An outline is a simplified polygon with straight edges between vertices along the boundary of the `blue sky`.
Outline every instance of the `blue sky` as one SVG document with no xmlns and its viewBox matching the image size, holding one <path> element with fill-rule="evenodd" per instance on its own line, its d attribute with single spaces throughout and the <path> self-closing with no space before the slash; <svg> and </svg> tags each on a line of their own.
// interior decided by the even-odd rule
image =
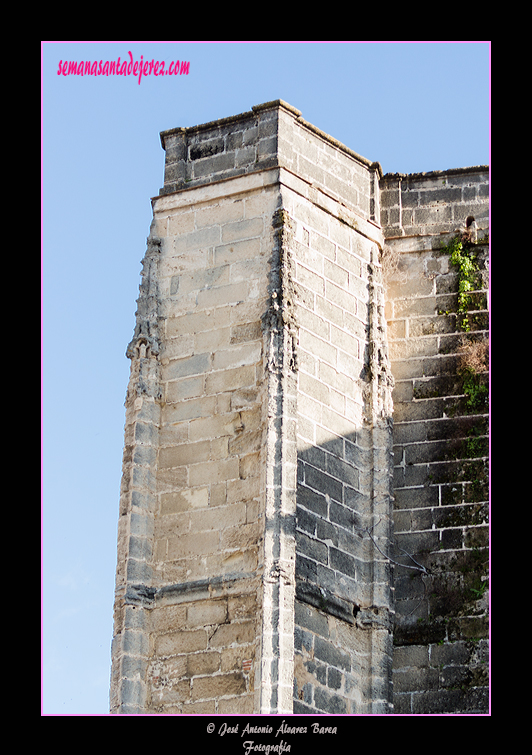
<svg viewBox="0 0 532 755">
<path fill-rule="evenodd" d="M 42 43 L 42 436 L 42 713 L 107 715 L 117 528 L 124 420 L 124 401 L 129 373 L 125 350 L 133 332 L 141 264 L 151 220 L 150 198 L 157 195 L 163 180 L 164 155 L 158 132 L 174 127 L 195 125 L 250 110 L 253 105 L 281 98 L 300 110 L 304 118 L 366 158 L 380 162 L 385 173 L 429 171 L 490 163 L 490 42 L 278 42 L 121 42 L 106 43 Z M 189 75 L 136 77 L 57 75 L 60 61 L 130 61 L 129 51 L 134 60 L 189 61 Z"/>
</svg>

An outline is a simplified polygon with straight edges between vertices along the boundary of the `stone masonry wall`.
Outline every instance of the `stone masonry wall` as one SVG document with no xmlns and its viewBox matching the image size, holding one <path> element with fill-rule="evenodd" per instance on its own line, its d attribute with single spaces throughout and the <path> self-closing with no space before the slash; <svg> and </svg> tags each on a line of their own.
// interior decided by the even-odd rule
<svg viewBox="0 0 532 755">
<path fill-rule="evenodd" d="M 158 461 L 159 506 L 154 526 L 154 575 L 157 585 L 189 585 L 186 595 L 209 574 L 210 588 L 199 593 L 205 597 L 187 604 L 186 621 L 182 624 L 171 603 L 152 612 L 153 646 L 151 708 L 176 712 L 251 712 L 256 703 L 257 645 L 260 641 L 261 593 L 255 575 L 262 556 L 260 549 L 264 516 L 263 439 L 265 417 L 263 407 L 264 380 L 261 320 L 267 294 L 272 215 L 277 201 L 272 189 L 260 189 L 210 200 L 199 190 L 185 193 L 176 204 L 169 198 L 156 202 L 154 233 L 163 239 L 163 259 L 159 278 L 163 303 L 164 345 L 161 351 L 163 402 Z M 212 583 L 221 579 L 221 589 Z"/>
<path fill-rule="evenodd" d="M 142 629 L 142 646 L 135 654 L 134 683 L 144 689 L 138 703 L 143 711 L 180 713 L 240 713 L 255 710 L 259 694 L 260 662 L 262 587 L 256 576 L 261 561 L 264 523 L 264 447 L 265 419 L 262 316 L 268 299 L 269 260 L 272 246 L 272 217 L 277 204 L 277 193 L 260 179 L 252 186 L 236 182 L 213 194 L 203 186 L 181 194 L 164 195 L 154 202 L 154 215 L 149 244 L 157 247 L 156 296 L 158 387 L 154 404 L 159 414 L 156 427 L 137 424 L 137 453 L 150 451 L 150 474 L 141 481 L 149 489 L 151 511 L 143 563 L 146 589 L 140 589 L 141 579 L 131 580 L 124 610 L 144 615 L 134 620 Z M 149 320 L 141 296 L 134 342 L 149 350 Z M 127 516 L 136 516 L 137 498 L 130 499 Z M 133 382 L 136 378 L 137 355 L 131 346 Z M 127 698 L 116 706 L 124 712 L 133 711 Z"/>
<path fill-rule="evenodd" d="M 292 712 L 294 704 L 322 712 L 366 710 L 389 705 L 391 656 L 389 568 L 355 528 L 368 528 L 386 550 L 390 535 L 390 467 L 391 433 L 388 418 L 385 348 L 378 249 L 383 244 L 378 222 L 378 165 L 369 163 L 302 120 L 299 112 L 279 101 L 254 108 L 250 113 L 190 129 L 174 129 L 160 135 L 166 154 L 164 187 L 153 203 L 154 216 L 145 259 L 135 334 L 128 350 L 132 365 L 128 399 L 124 491 L 122 499 L 113 668 L 112 710 L 119 712 L 204 713 Z M 298 618 L 315 609 L 317 600 L 329 623 L 315 636 L 311 657 L 349 659 L 348 675 L 338 683 L 338 670 L 315 669 L 304 653 L 294 658 L 294 638 L 309 622 Z"/>
<path fill-rule="evenodd" d="M 487 345 L 488 175 L 484 167 L 414 175 L 383 175 L 380 168 L 309 124 L 294 107 L 277 100 L 240 115 L 194 127 L 171 129 L 160 134 L 165 154 L 164 186 L 153 203 L 153 219 L 143 264 L 134 335 L 127 352 L 130 362 L 119 520 L 111 698 L 112 713 L 245 714 L 480 713 L 487 707 L 488 463 Z M 458 233 L 475 267 L 473 290 L 458 300 L 459 275 L 446 249 Z"/>
<path fill-rule="evenodd" d="M 373 187 L 378 175 L 378 166 L 362 160 L 303 124 L 282 123 L 291 116 L 282 113 L 279 141 L 280 162 L 290 170 L 281 170 L 282 197 L 290 228 L 288 246 L 292 271 L 297 329 L 297 502 L 294 713 L 341 713 L 388 712 L 391 699 L 391 604 L 389 564 L 376 552 L 370 538 L 361 531 L 368 527 L 387 552 L 391 529 L 391 467 L 390 384 L 387 368 L 379 255 L 382 236 L 371 212 Z"/>
<path fill-rule="evenodd" d="M 164 185 L 160 192 L 161 195 L 265 170 L 278 165 L 278 108 L 267 104 L 254 107 L 251 112 L 194 127 L 172 129 L 161 133 L 161 140 L 165 153 Z M 286 105 L 291 111 L 298 112 Z"/>
<path fill-rule="evenodd" d="M 408 568 L 395 567 L 394 688 L 395 713 L 486 713 L 488 702 L 488 461 L 487 342 L 489 325 L 487 307 L 488 269 L 488 174 L 485 168 L 411 176 L 385 176 L 382 182 L 382 215 L 386 222 L 387 313 L 390 354 L 394 376 L 395 558 Z M 468 217 L 475 220 L 477 243 L 469 245 L 478 270 L 465 315 L 458 311 L 459 274 L 444 246 L 464 231 Z M 416 563 L 427 569 L 426 573 L 416 569 Z"/>
</svg>

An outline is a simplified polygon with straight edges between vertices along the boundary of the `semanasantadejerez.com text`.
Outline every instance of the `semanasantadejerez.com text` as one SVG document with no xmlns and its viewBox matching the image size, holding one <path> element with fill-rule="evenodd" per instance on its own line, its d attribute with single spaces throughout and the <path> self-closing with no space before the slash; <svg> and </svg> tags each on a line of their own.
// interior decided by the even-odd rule
<svg viewBox="0 0 532 755">
<path fill-rule="evenodd" d="M 59 60 L 57 75 L 68 76 L 72 75 L 83 76 L 131 76 L 138 77 L 138 83 L 140 83 L 142 76 L 189 75 L 190 61 L 171 61 L 167 67 L 164 61 L 144 60 L 142 54 L 139 61 L 134 61 L 132 53 L 128 52 L 129 60 L 121 60 L 120 56 L 116 61 L 67 61 Z"/>
</svg>

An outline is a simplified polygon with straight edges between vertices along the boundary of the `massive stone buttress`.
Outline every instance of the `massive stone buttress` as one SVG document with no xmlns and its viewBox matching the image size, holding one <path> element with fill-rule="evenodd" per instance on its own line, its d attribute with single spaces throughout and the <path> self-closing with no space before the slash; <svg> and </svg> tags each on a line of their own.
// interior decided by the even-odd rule
<svg viewBox="0 0 532 755">
<path fill-rule="evenodd" d="M 171 129 L 160 135 L 165 154 L 165 184 L 153 202 L 153 219 L 146 253 L 134 335 L 128 350 L 132 370 L 126 398 L 125 448 L 119 522 L 111 706 L 115 713 L 391 713 L 391 684 L 393 609 L 391 566 L 392 382 L 388 357 L 381 266 L 384 238 L 380 222 L 380 166 L 358 155 L 302 119 L 300 112 L 280 100 L 255 107 L 251 112 L 190 128 Z"/>
</svg>

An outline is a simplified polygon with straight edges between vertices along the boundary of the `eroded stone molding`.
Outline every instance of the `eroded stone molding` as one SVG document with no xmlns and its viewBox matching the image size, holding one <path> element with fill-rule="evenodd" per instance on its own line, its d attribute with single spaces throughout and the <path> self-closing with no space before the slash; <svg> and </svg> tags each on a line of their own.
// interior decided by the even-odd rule
<svg viewBox="0 0 532 755">
<path fill-rule="evenodd" d="M 126 353 L 131 360 L 130 375 L 125 404 L 126 410 L 125 438 L 118 531 L 118 556 L 115 595 L 115 615 L 112 654 L 111 713 L 142 713 L 145 709 L 147 694 L 145 677 L 149 647 L 147 628 L 146 608 L 154 592 L 152 587 L 153 519 L 157 504 L 157 477 L 156 473 L 161 399 L 158 326 L 159 313 L 158 263 L 160 251 L 160 238 L 149 238 L 143 265 L 135 331 Z"/>
<path fill-rule="evenodd" d="M 292 713 L 295 574 L 295 533 L 297 460 L 296 442 L 296 326 L 294 310 L 290 250 L 290 219 L 286 210 L 280 209 L 274 215 L 272 222 L 272 254 L 270 268 L 270 300 L 268 309 L 263 319 L 265 360 L 267 373 L 266 485 L 264 552 L 261 688 L 261 714 Z"/>
</svg>

